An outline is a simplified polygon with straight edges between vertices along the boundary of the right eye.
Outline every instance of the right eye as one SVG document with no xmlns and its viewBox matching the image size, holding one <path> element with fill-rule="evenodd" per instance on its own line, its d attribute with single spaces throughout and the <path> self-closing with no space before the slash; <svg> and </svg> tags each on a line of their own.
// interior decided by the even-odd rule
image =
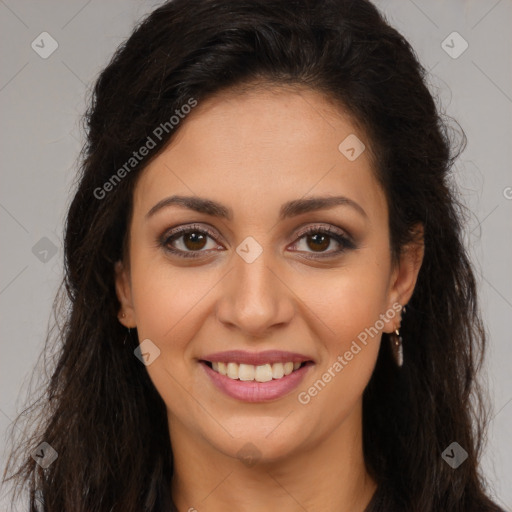
<svg viewBox="0 0 512 512">
<path fill-rule="evenodd" d="M 200 257 L 200 253 L 206 252 L 220 245 L 214 244 L 209 249 L 203 250 L 208 243 L 208 238 L 214 241 L 214 234 L 207 229 L 199 226 L 191 225 L 193 226 L 182 226 L 170 232 L 165 233 L 161 239 L 160 243 L 165 250 L 179 257 L 190 258 Z"/>
</svg>

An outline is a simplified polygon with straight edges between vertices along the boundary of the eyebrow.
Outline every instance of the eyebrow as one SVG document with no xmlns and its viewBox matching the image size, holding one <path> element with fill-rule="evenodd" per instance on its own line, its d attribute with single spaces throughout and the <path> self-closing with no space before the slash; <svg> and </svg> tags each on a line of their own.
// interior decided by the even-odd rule
<svg viewBox="0 0 512 512">
<path fill-rule="evenodd" d="M 312 197 L 293 200 L 283 204 L 280 210 L 279 221 L 306 213 L 319 210 L 330 209 L 336 206 L 346 206 L 350 207 L 366 218 L 368 218 L 367 213 L 358 203 L 351 199 L 343 196 L 327 196 L 323 197 Z M 146 215 L 147 220 L 161 210 L 172 205 L 180 206 L 200 213 L 232 221 L 233 213 L 231 209 L 215 201 L 208 199 L 195 196 L 184 196 L 174 195 L 163 199 L 153 206 Z"/>
</svg>

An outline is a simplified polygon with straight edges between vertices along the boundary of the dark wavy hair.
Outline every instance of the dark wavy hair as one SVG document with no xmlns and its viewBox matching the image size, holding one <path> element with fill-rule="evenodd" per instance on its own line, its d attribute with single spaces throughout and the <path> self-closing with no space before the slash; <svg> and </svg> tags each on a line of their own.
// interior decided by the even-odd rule
<svg viewBox="0 0 512 512">
<path fill-rule="evenodd" d="M 123 257 L 132 208 L 133 189 L 140 171 L 167 145 L 179 127 L 164 134 L 151 154 L 136 166 L 101 201 L 94 193 L 146 142 L 148 135 L 192 98 L 200 102 L 219 91 L 256 84 L 289 85 L 317 90 L 349 112 L 371 140 L 375 174 L 386 194 L 389 211 L 390 245 L 394 259 L 414 237 L 413 226 L 423 223 L 425 254 L 416 287 L 402 322 L 405 366 L 396 368 L 384 333 L 376 368 L 363 396 L 363 442 L 366 465 L 393 512 L 479 512 L 500 510 L 489 498 L 478 466 L 487 418 L 482 389 L 476 379 L 484 355 L 485 333 L 477 303 L 475 277 L 461 236 L 467 212 L 458 200 L 450 169 L 466 143 L 463 131 L 452 131 L 427 88 L 427 73 L 404 37 L 388 24 L 375 7 L 367 0 L 172 0 L 157 8 L 136 27 L 97 79 L 86 118 L 87 142 L 83 148 L 76 192 L 70 206 L 65 229 L 65 276 L 54 309 L 62 312 L 63 323 L 46 337 L 45 351 L 49 354 L 50 339 L 55 341 L 50 377 L 40 397 L 16 418 L 16 423 L 30 413 L 38 420 L 31 436 L 16 445 L 4 473 L 4 483 L 13 479 L 17 487 L 28 485 L 31 512 L 42 497 L 45 512 L 158 512 L 168 506 L 173 467 L 165 404 L 133 351 L 138 345 L 137 336 L 129 337 L 116 318 L 120 307 L 114 286 L 114 264 Z M 29 455 L 44 440 L 58 452 L 58 458 L 44 470 Z M 440 455 L 455 440 L 468 452 L 468 459 L 453 470 Z"/>
</svg>

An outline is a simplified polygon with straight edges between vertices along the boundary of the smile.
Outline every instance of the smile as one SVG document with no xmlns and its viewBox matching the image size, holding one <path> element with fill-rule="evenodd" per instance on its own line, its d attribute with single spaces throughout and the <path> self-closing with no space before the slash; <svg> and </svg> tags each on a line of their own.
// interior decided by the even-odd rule
<svg viewBox="0 0 512 512">
<path fill-rule="evenodd" d="M 260 402 L 278 399 L 288 394 L 298 386 L 314 362 L 306 356 L 290 352 L 274 351 L 269 351 L 257 353 L 250 353 L 243 351 L 228 351 L 207 356 L 199 361 L 213 384 L 216 388 L 232 398 L 248 402 Z"/>
<path fill-rule="evenodd" d="M 234 380 L 264 382 L 268 382 L 274 379 L 280 379 L 290 374 L 294 371 L 299 369 L 305 363 L 295 362 L 287 362 L 283 363 L 279 362 L 272 364 L 269 363 L 257 366 L 249 364 L 240 364 L 233 362 L 206 362 L 213 370 Z"/>
</svg>

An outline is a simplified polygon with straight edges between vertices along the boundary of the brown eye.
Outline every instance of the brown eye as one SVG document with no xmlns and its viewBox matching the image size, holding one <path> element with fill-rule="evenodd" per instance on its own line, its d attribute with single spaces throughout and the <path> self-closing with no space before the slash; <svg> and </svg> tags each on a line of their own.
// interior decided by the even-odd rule
<svg viewBox="0 0 512 512">
<path fill-rule="evenodd" d="M 183 243 L 187 249 L 192 250 L 190 251 L 195 251 L 203 249 L 206 244 L 207 238 L 203 233 L 198 232 L 190 232 L 180 236 L 184 237 L 183 238 Z"/>
<path fill-rule="evenodd" d="M 347 236 L 342 231 L 330 226 L 313 226 L 300 233 L 298 240 L 295 244 L 295 248 L 302 252 L 309 254 L 313 253 L 313 257 L 331 257 L 336 256 L 349 249 L 356 249 L 355 243 Z M 327 251 L 333 242 L 339 246 L 335 249 Z"/>
<path fill-rule="evenodd" d="M 163 235 L 160 240 L 160 245 L 167 251 L 181 257 L 197 257 L 211 249 L 220 247 L 215 242 L 213 233 L 211 233 L 206 229 L 193 226 L 185 226 Z M 209 239 L 211 245 L 208 247 Z"/>
<path fill-rule="evenodd" d="M 320 252 L 324 251 L 329 248 L 330 242 L 330 237 L 324 234 L 318 233 L 319 234 L 309 235 L 306 237 L 307 243 L 310 248 L 315 251 L 320 251 Z"/>
</svg>

